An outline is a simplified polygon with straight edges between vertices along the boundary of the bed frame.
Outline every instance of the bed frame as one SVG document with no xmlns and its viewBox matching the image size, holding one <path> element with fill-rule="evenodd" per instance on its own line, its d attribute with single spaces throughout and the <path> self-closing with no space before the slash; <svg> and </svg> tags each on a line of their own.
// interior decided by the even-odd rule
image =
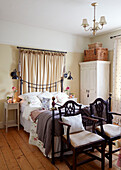
<svg viewBox="0 0 121 170">
<path fill-rule="evenodd" d="M 63 92 L 63 79 L 65 78 L 61 77 L 62 78 L 58 81 L 50 84 L 36 84 L 26 81 L 21 78 L 20 79 L 20 96 L 22 93 L 23 89 L 23 85 L 24 83 L 27 84 L 28 88 L 28 92 L 30 92 L 30 89 L 35 89 L 37 93 L 38 89 L 40 90 L 38 91 L 44 91 L 46 90 L 51 91 L 53 88 L 56 93 L 57 89 L 57 85 L 60 83 L 61 88 L 61 92 Z M 56 110 L 55 105 L 55 101 L 54 103 L 55 98 L 51 99 L 53 100 L 52 105 L 52 110 L 51 108 L 52 112 L 52 130 L 53 128 L 52 133 L 52 162 L 51 160 L 52 164 L 55 164 L 54 156 L 57 152 L 54 151 L 54 135 L 55 127 L 54 114 L 54 110 Z"/>
<path fill-rule="evenodd" d="M 21 78 L 20 79 L 20 96 L 22 93 L 23 85 L 24 83 L 28 85 L 28 92 L 30 92 L 30 89 L 35 89 L 37 93 L 38 88 L 40 90 L 38 91 L 43 91 L 47 90 L 51 91 L 51 89 L 54 89 L 54 91 L 57 91 L 57 84 L 59 84 L 60 82 L 61 86 L 61 92 L 63 92 L 63 77 L 60 77 L 62 78 L 58 81 L 54 82 L 50 84 L 37 84 L 26 81 Z"/>
</svg>

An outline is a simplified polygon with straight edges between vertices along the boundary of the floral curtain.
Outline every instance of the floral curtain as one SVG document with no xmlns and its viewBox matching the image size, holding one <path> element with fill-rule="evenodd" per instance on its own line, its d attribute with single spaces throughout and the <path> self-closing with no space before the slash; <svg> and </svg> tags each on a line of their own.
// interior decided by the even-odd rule
<svg viewBox="0 0 121 170">
<path fill-rule="evenodd" d="M 114 46 L 114 50 L 113 65 L 113 87 L 112 102 L 112 110 L 115 112 L 121 113 L 121 38 L 116 38 L 115 41 Z M 121 124 L 121 115 L 120 117 L 118 116 L 114 116 L 114 121 L 119 124 Z"/>
<path fill-rule="evenodd" d="M 48 52 L 28 50 L 20 50 L 20 58 L 21 68 L 21 72 L 20 74 L 23 80 L 36 84 L 48 84 L 59 81 L 63 75 L 65 67 L 65 54 L 63 53 Z M 23 93 L 29 92 L 28 91 L 28 85 L 24 83 L 23 86 Z M 32 88 L 30 88 L 30 92 L 36 91 L 36 89 Z M 58 83 L 57 90 L 61 89 L 60 88 L 60 85 Z M 50 90 L 54 92 L 54 88 Z M 43 91 L 38 89 L 37 89 L 37 91 Z M 45 89 L 48 90 L 49 92 L 49 89 Z"/>
</svg>

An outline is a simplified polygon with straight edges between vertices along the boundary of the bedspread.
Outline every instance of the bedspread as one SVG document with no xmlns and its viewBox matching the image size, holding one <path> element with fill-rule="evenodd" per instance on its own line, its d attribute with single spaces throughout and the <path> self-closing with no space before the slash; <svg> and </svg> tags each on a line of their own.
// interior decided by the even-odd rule
<svg viewBox="0 0 121 170">
<path fill-rule="evenodd" d="M 38 115 L 37 120 L 38 118 L 37 129 L 38 139 L 43 142 L 45 150 L 46 157 L 47 155 L 48 157 L 48 153 L 49 153 L 51 148 L 52 134 L 52 112 L 48 110 L 47 111 L 42 113 Z M 60 136 L 61 134 L 61 127 L 58 121 L 59 117 L 59 115 L 56 111 L 55 114 L 55 136 Z"/>
</svg>

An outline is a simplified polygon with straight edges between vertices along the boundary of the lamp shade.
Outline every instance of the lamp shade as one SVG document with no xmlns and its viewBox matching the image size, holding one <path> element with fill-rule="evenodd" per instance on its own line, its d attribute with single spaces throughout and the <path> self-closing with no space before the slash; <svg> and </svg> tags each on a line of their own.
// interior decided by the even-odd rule
<svg viewBox="0 0 121 170">
<path fill-rule="evenodd" d="M 105 21 L 105 16 L 101 16 L 100 19 L 100 23 L 99 21 L 100 25 L 104 25 L 107 24 L 106 19 Z"/>
<path fill-rule="evenodd" d="M 87 21 L 87 19 L 83 19 L 82 24 L 83 28 L 84 27 L 90 26 L 89 25 Z"/>
<path fill-rule="evenodd" d="M 67 73 L 69 74 L 67 78 L 69 80 L 73 80 L 73 77 L 71 76 L 71 72 Z"/>
<path fill-rule="evenodd" d="M 73 80 L 73 76 L 72 78 L 71 73 L 69 70 L 67 74 L 67 72 L 65 73 L 64 74 L 64 78 L 67 78 L 69 80 Z"/>
<path fill-rule="evenodd" d="M 95 28 L 98 28 L 98 22 L 95 23 Z"/>
</svg>

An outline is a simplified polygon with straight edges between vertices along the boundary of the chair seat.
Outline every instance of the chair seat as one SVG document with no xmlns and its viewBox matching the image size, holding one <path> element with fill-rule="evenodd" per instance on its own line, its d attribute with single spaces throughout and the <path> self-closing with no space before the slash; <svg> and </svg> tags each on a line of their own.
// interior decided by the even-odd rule
<svg viewBox="0 0 121 170">
<path fill-rule="evenodd" d="M 84 130 L 85 131 L 82 131 L 78 133 L 70 134 L 71 145 L 74 147 L 82 146 L 88 144 L 89 144 L 93 142 L 96 142 L 104 139 L 100 136 L 94 133 Z M 66 135 L 62 135 L 65 136 L 63 137 L 67 139 L 67 136 Z"/>
<path fill-rule="evenodd" d="M 103 127 L 105 134 L 109 137 L 116 137 L 121 135 L 121 127 L 117 125 L 111 124 L 104 124 Z M 97 131 L 101 132 L 101 130 L 100 126 L 97 126 L 96 129 Z"/>
</svg>

